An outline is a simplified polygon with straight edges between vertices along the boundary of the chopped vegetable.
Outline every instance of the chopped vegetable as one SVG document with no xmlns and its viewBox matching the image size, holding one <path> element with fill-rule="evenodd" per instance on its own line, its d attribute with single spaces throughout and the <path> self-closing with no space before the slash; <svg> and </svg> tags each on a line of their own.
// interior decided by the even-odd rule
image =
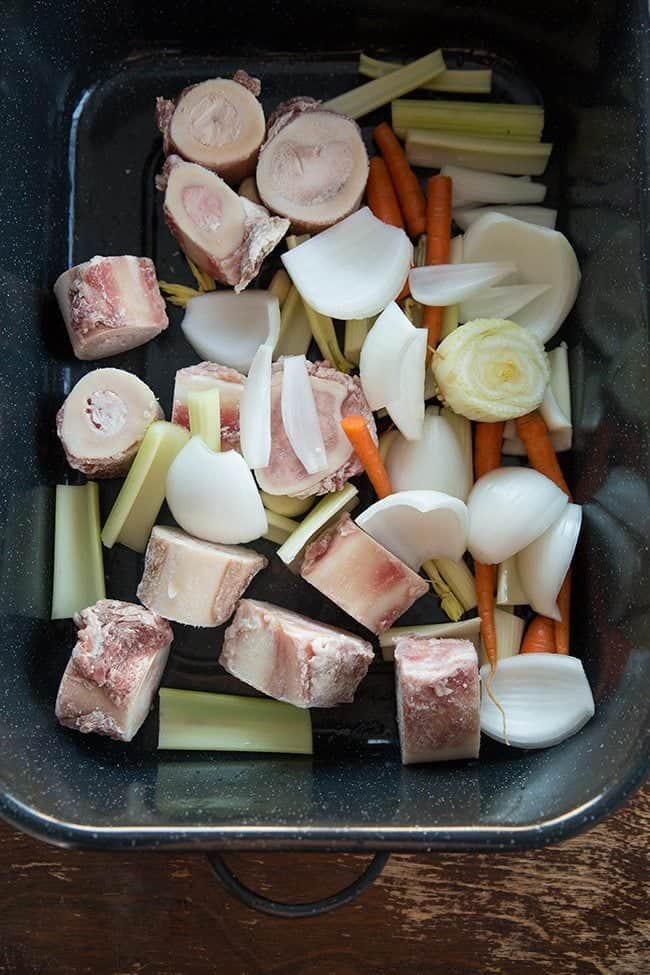
<svg viewBox="0 0 650 975">
<path fill-rule="evenodd" d="M 571 494 L 558 462 L 550 440 L 545 422 L 537 410 L 515 419 L 517 431 L 526 448 L 529 461 L 534 469 L 548 478 L 555 484 L 570 498 Z"/>
<path fill-rule="evenodd" d="M 453 207 L 484 204 L 538 204 L 544 200 L 546 193 L 546 186 L 542 183 L 531 182 L 529 177 L 516 177 L 475 170 L 460 166 L 446 165 L 441 169 L 441 174 L 451 177 L 453 185 Z"/>
<path fill-rule="evenodd" d="M 461 302 L 458 313 L 460 322 L 465 323 L 479 318 L 502 319 L 513 319 L 520 310 L 550 289 L 550 285 L 507 285 L 488 288 L 472 297 L 466 299 Z"/>
<path fill-rule="evenodd" d="M 316 408 L 313 391 L 304 356 L 292 356 L 285 359 L 283 365 L 283 377 L 281 393 L 281 411 L 283 426 L 292 449 L 309 475 L 315 474 L 328 469 L 328 460 L 320 425 L 319 415 Z M 268 463 L 268 455 L 266 461 L 254 466 L 265 467 Z M 270 453 L 270 434 L 269 436 L 269 455 Z"/>
<path fill-rule="evenodd" d="M 299 527 L 299 522 L 265 508 L 265 512 L 267 520 L 268 526 L 267 530 L 262 537 L 271 542 L 282 546 L 287 540 Z"/>
<path fill-rule="evenodd" d="M 288 518 L 296 518 L 306 513 L 314 504 L 314 497 L 300 498 L 269 494 L 264 491 L 260 491 L 260 495 L 265 508 L 270 511 Z"/>
<path fill-rule="evenodd" d="M 542 652 L 555 653 L 555 636 L 554 621 L 545 616 L 537 615 L 529 622 L 520 650 L 521 654 Z"/>
<path fill-rule="evenodd" d="M 409 276 L 411 291 L 414 297 L 423 304 L 450 305 L 472 298 L 509 275 L 516 273 L 517 268 L 514 262 L 486 262 L 481 263 L 441 264 L 412 269 Z"/>
<path fill-rule="evenodd" d="M 559 518 L 541 536 L 517 554 L 517 562 L 521 583 L 533 610 L 538 613 L 560 621 L 560 611 L 556 602 L 560 589 L 571 564 L 577 543 L 582 521 L 582 511 L 581 506 L 569 503 L 565 507 Z"/>
<path fill-rule="evenodd" d="M 440 599 L 441 610 L 453 621 L 459 621 L 464 612 L 462 605 L 452 590 L 439 571 L 435 560 L 429 559 L 422 564 L 422 569 L 430 580 L 432 587 Z"/>
<path fill-rule="evenodd" d="M 496 607 L 493 611 L 496 643 L 496 663 L 500 662 L 519 653 L 525 626 L 524 621 L 512 613 Z M 482 642 L 480 656 L 481 665 L 489 664 L 490 660 L 484 642 Z"/>
<path fill-rule="evenodd" d="M 247 752 L 272 752 L 310 755 L 313 751 L 310 712 L 285 703 L 257 698 L 166 688 L 159 691 L 160 711 L 158 749 L 205 750 Z"/>
<path fill-rule="evenodd" d="M 374 110 L 411 91 L 445 72 L 446 68 L 441 50 L 437 50 L 403 67 L 398 68 L 385 76 L 377 78 L 331 100 L 324 103 L 323 107 L 342 113 L 356 119 L 368 114 Z"/>
<path fill-rule="evenodd" d="M 188 301 L 192 298 L 197 297 L 203 293 L 199 290 L 187 286 L 159 280 L 158 285 L 160 289 L 164 294 L 166 299 L 169 303 L 179 307 L 185 308 Z"/>
<path fill-rule="evenodd" d="M 102 550 L 100 536 L 99 503 L 99 491 L 97 483 L 89 482 L 83 485 L 56 485 L 53 582 L 51 616 L 53 620 L 70 618 L 85 608 L 105 598 L 105 583 Z"/>
<path fill-rule="evenodd" d="M 407 276 L 412 256 L 412 246 L 404 231 L 386 224 L 374 217 L 369 208 L 365 207 L 282 256 L 285 266 L 306 303 L 321 314 L 343 319 L 366 317 L 380 313 L 399 293 Z"/>
<path fill-rule="evenodd" d="M 416 129 L 408 129 L 405 150 L 406 158 L 412 165 L 439 169 L 447 165 L 455 165 L 476 170 L 515 175 L 541 175 L 545 170 L 552 148 L 551 143 L 526 142 L 514 139 L 492 139 Z"/>
<path fill-rule="evenodd" d="M 311 318 L 297 289 L 291 284 L 288 294 L 281 307 L 281 318 L 280 335 L 275 347 L 275 359 L 285 355 L 306 355 L 312 340 L 312 329 Z M 319 334 L 318 344 L 321 355 L 329 359 L 333 353 L 328 344 L 331 340 L 331 334 L 334 330 L 332 325 L 331 330 L 325 318 L 310 310 L 315 324 L 315 330 Z M 321 319 L 325 321 L 324 332 L 319 331 L 322 324 Z"/>
<path fill-rule="evenodd" d="M 257 205 L 261 205 L 262 201 L 257 190 L 257 184 L 254 176 L 247 176 L 240 184 L 237 191 L 239 196 L 244 197 Z"/>
<path fill-rule="evenodd" d="M 400 391 L 398 397 L 387 402 L 386 407 L 388 413 L 395 424 L 407 439 L 416 440 L 421 437 L 424 419 L 424 401 L 427 343 L 428 334 L 425 329 L 415 329 L 415 334 L 404 352 L 399 368 Z"/>
<path fill-rule="evenodd" d="M 511 321 L 496 319 L 477 319 L 456 330 L 444 339 L 435 352 L 432 367 L 441 396 L 454 412 L 473 420 L 494 421 L 519 417 L 537 407 L 542 401 L 550 374 L 547 357 L 541 342 L 534 334 Z"/>
<path fill-rule="evenodd" d="M 468 639 L 478 646 L 479 642 L 480 621 L 478 617 L 469 620 L 412 626 L 406 626 L 394 627 L 383 632 L 379 637 L 379 644 L 382 652 L 382 656 L 385 661 L 393 661 L 395 644 L 399 638 L 408 635 L 426 637 Z"/>
<path fill-rule="evenodd" d="M 461 100 L 399 99 L 392 102 L 391 108 L 393 129 L 398 137 L 405 138 L 409 130 L 433 130 L 437 132 L 456 133 L 470 136 L 539 142 L 544 125 L 544 110 L 542 106 L 534 105 L 506 104 Z"/>
<path fill-rule="evenodd" d="M 477 597 L 475 579 L 467 564 L 462 560 L 439 559 L 435 560 L 436 568 L 463 607 L 464 613 L 477 607 Z"/>
<path fill-rule="evenodd" d="M 239 412 L 241 452 L 250 469 L 264 468 L 268 465 L 271 452 L 271 392 L 272 370 L 272 344 L 263 342 L 255 353 L 240 399 Z"/>
<path fill-rule="evenodd" d="M 458 305 L 443 306 L 440 335 L 440 340 L 445 338 L 459 326 L 459 312 Z M 449 252 L 449 264 L 461 264 L 463 261 L 463 235 L 458 235 L 450 239 Z"/>
<path fill-rule="evenodd" d="M 378 317 L 370 330 L 361 350 L 360 361 L 360 376 L 365 396 L 371 409 L 378 410 L 389 402 L 398 399 L 402 391 L 400 372 L 400 365 L 403 361 L 407 349 L 415 338 L 417 331 L 396 303 L 390 303 Z"/>
<path fill-rule="evenodd" d="M 439 175 L 429 178 L 427 185 L 426 224 L 426 250 L 425 257 L 427 265 L 446 265 L 449 261 L 451 222 L 452 181 L 449 177 Z M 443 311 L 439 305 L 426 303 L 423 316 L 423 323 L 428 333 L 427 363 L 440 338 Z"/>
<path fill-rule="evenodd" d="M 393 489 L 397 491 L 420 490 L 431 490 L 444 493 L 465 501 L 473 484 L 471 448 L 471 424 L 464 418 L 455 416 L 449 411 L 431 405 L 425 412 L 422 436 L 417 440 L 409 441 L 396 431 L 386 455 L 386 467 Z"/>
<path fill-rule="evenodd" d="M 564 655 L 568 655 L 570 651 L 570 610 L 572 578 L 572 569 L 569 568 L 563 582 L 557 597 L 557 604 L 560 617 L 559 621 L 555 621 L 555 637 L 556 653 Z"/>
<path fill-rule="evenodd" d="M 496 666 L 498 651 L 494 603 L 494 595 L 496 572 L 493 559 L 489 556 L 485 559 L 481 554 L 482 562 L 475 558 L 474 568 L 478 610 L 481 621 L 482 646 L 491 667 L 491 673 Z M 501 456 L 501 445 L 503 434 L 503 423 L 479 422 L 475 430 L 474 457 L 474 474 L 478 482 L 487 475 L 499 468 Z"/>
<path fill-rule="evenodd" d="M 219 451 L 221 447 L 221 426 L 220 395 L 217 386 L 209 389 L 190 391 L 188 395 L 188 405 L 191 436 L 200 436 L 207 446 L 214 451 Z"/>
<path fill-rule="evenodd" d="M 205 293 L 215 291 L 216 287 L 215 280 L 205 271 L 198 267 L 186 254 L 186 260 L 190 270 L 197 284 L 200 293 Z"/>
<path fill-rule="evenodd" d="M 368 206 L 376 217 L 386 223 L 399 228 L 405 228 L 400 207 L 386 163 L 381 157 L 372 157 L 369 163 L 369 171 L 366 189 Z"/>
<path fill-rule="evenodd" d="M 358 503 L 358 489 L 348 482 L 341 490 L 326 495 L 303 520 L 300 525 L 288 540 L 282 546 L 276 553 L 284 563 L 289 566 L 293 565 L 299 558 L 306 546 L 317 533 L 324 529 L 343 511 L 351 511 Z"/>
<path fill-rule="evenodd" d="M 392 182 L 408 232 L 412 236 L 418 236 L 426 231 L 426 202 L 417 178 L 412 170 L 401 146 L 389 125 L 384 122 L 374 129 L 373 136 L 381 152 Z"/>
<path fill-rule="evenodd" d="M 292 287 L 291 280 L 287 272 L 283 269 L 278 269 L 274 274 L 267 289 L 269 294 L 277 297 L 281 311 Z"/>
<path fill-rule="evenodd" d="M 177 424 L 164 421 L 155 421 L 148 429 L 138 452 L 102 530 L 102 541 L 108 549 L 118 542 L 139 553 L 145 552 L 148 539 L 165 497 L 165 485 L 168 471 L 174 459 L 190 439 L 189 431 Z"/>
<path fill-rule="evenodd" d="M 222 290 L 190 299 L 181 326 L 187 340 L 198 355 L 207 360 L 219 363 L 246 373 L 260 344 L 267 343 L 274 349 L 280 332 L 280 309 L 277 297 L 264 290 L 249 290 L 239 294 L 229 290 Z"/>
<path fill-rule="evenodd" d="M 540 226 L 555 229 L 557 217 L 557 210 L 540 206 L 510 206 L 504 205 L 499 207 L 495 206 L 473 207 L 456 207 L 453 211 L 453 220 L 462 230 L 466 230 L 481 217 L 491 213 L 497 213 L 515 218 Z"/>
<path fill-rule="evenodd" d="M 374 317 L 359 319 L 350 319 L 346 321 L 345 326 L 344 353 L 345 357 L 355 365 L 359 365 L 362 346 L 375 319 Z"/>
<path fill-rule="evenodd" d="M 497 578 L 497 605 L 506 606 L 519 606 L 528 604 L 528 598 L 522 587 L 517 566 L 517 556 L 513 555 L 499 564 Z"/>
<path fill-rule="evenodd" d="M 420 90 L 467 94 L 490 94 L 492 82 L 492 71 L 488 69 L 446 69 L 441 73 L 431 80 L 420 85 Z M 369 57 L 362 52 L 359 63 L 359 73 L 370 78 L 381 78 L 401 68 L 403 64 L 395 62 L 388 62 Z"/>
<path fill-rule="evenodd" d="M 365 470 L 378 497 L 382 499 L 392 493 L 391 485 L 377 446 L 374 441 L 364 417 L 356 415 L 348 415 L 341 420 L 341 427 L 350 441 Z"/>
</svg>

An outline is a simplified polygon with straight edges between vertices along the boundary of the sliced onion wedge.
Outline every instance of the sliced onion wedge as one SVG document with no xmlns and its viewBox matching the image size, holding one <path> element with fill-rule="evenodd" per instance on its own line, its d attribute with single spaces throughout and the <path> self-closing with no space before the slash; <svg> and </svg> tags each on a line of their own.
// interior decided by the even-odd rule
<svg viewBox="0 0 650 975">
<path fill-rule="evenodd" d="M 321 431 L 319 418 L 314 399 L 313 391 L 306 365 L 305 355 L 286 357 L 283 361 L 283 374 L 281 394 L 281 410 L 283 425 L 292 448 L 308 474 L 314 474 L 327 469 L 327 455 Z"/>
<path fill-rule="evenodd" d="M 465 230 L 483 216 L 488 213 L 499 213 L 537 225 L 555 229 L 557 217 L 557 210 L 541 206 L 506 206 L 478 207 L 458 207 L 453 210 L 453 218 L 458 227 Z"/>
<path fill-rule="evenodd" d="M 368 207 L 364 207 L 333 226 L 282 255 L 284 265 L 305 302 L 321 314 L 344 320 L 368 317 L 379 314 L 401 291 L 408 273 L 413 254 L 412 246 L 404 231 L 384 223 L 374 216 Z"/>
<path fill-rule="evenodd" d="M 385 464 L 393 490 L 397 492 L 416 490 L 431 490 L 447 494 L 465 501 L 473 484 L 471 450 L 466 449 L 471 442 L 471 425 L 465 418 L 455 417 L 452 423 L 450 411 L 429 406 L 425 413 L 421 439 L 410 441 L 397 431 L 393 431 L 385 460 Z M 466 429 L 466 436 L 461 436 L 461 429 Z"/>
<path fill-rule="evenodd" d="M 499 564 L 519 552 L 541 535 L 559 518 L 568 503 L 567 495 L 548 478 L 534 470 L 526 468 L 500 468 L 483 476 L 476 482 L 469 495 L 467 502 L 470 518 L 468 549 L 474 558 L 485 564 Z"/>
<path fill-rule="evenodd" d="M 356 519 L 356 524 L 387 549 L 417 572 L 427 559 L 446 558 L 459 562 L 466 548 L 469 521 L 467 509 L 464 503 L 458 499 L 436 491 L 405 491 L 394 493 L 372 505 Z"/>
<path fill-rule="evenodd" d="M 408 276 L 412 296 L 422 304 L 440 307 L 448 306 L 468 299 L 480 293 L 492 285 L 517 272 L 517 265 L 513 260 L 506 262 L 491 262 L 433 265 L 413 268 Z"/>
<path fill-rule="evenodd" d="M 459 308 L 459 322 L 464 323 L 479 318 L 496 318 L 509 319 L 516 316 L 517 312 L 539 296 L 549 290 L 550 285 L 508 285 L 497 287 L 491 287 L 462 302 Z"/>
<path fill-rule="evenodd" d="M 560 516 L 543 534 L 519 553 L 517 557 L 517 566 L 520 580 L 529 602 L 534 611 L 559 621 L 561 616 L 556 600 L 561 586 L 572 561 L 579 535 L 582 519 L 582 507 L 569 502 Z"/>
<path fill-rule="evenodd" d="M 241 395 L 239 407 L 240 437 L 241 452 L 250 469 L 265 468 L 269 463 L 271 448 L 271 397 L 272 345 L 262 344 L 254 355 L 246 381 Z"/>
<path fill-rule="evenodd" d="M 491 685 L 492 697 L 483 691 L 481 698 L 481 730 L 490 737 L 505 742 L 503 715 L 493 701 L 498 701 L 505 713 L 505 723 L 508 745 L 528 749 L 550 747 L 560 743 L 580 730 L 594 715 L 595 707 L 592 693 L 581 662 L 578 658 L 552 653 L 530 653 L 511 657 L 500 661 L 492 676 Z M 490 674 L 489 664 L 480 668 L 483 689 Z"/>
<path fill-rule="evenodd" d="M 537 204 L 544 200 L 546 193 L 546 186 L 541 183 L 532 182 L 527 178 L 508 176 L 468 169 L 460 166 L 446 165 L 441 168 L 441 174 L 452 178 L 453 207 L 471 204 Z"/>
<path fill-rule="evenodd" d="M 416 330 L 407 317 L 395 302 L 391 302 L 377 319 L 368 334 L 363 344 L 360 355 L 360 376 L 364 394 L 371 409 L 376 410 L 386 406 L 387 402 L 399 399 L 401 394 L 400 364 L 403 360 L 404 354 L 414 337 Z"/>
<path fill-rule="evenodd" d="M 265 342 L 274 348 L 279 336 L 280 324 L 280 311 L 277 297 L 264 290 L 251 290 L 240 293 L 225 290 L 211 292 L 189 299 L 181 325 L 184 335 L 197 354 L 204 359 L 234 368 L 247 374 L 259 345 Z"/>
<path fill-rule="evenodd" d="M 410 343 L 404 352 L 399 368 L 400 382 L 400 392 L 399 397 L 386 403 L 386 409 L 394 423 L 407 440 L 417 440 L 421 437 L 424 418 L 424 392 L 428 333 L 426 329 L 417 328 Z"/>
</svg>

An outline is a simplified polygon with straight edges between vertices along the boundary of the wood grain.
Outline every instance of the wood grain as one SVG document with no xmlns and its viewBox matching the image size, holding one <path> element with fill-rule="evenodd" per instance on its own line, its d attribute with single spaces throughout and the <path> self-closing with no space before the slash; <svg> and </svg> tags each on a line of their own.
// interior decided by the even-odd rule
<svg viewBox="0 0 650 975">
<path fill-rule="evenodd" d="M 557 847 L 520 854 L 394 855 L 381 879 L 355 905 L 318 919 L 293 922 L 271 919 L 246 909 L 221 891 L 203 857 L 187 855 L 82 853 L 49 848 L 0 824 L 0 974 L 9 975 L 208 975 L 469 975 L 643 975 L 650 970 L 650 930 L 647 846 L 650 833 L 650 785 L 615 815 L 588 833 Z M 329 893 L 350 882 L 366 859 L 354 856 L 250 855 L 231 856 L 229 863 L 257 890 L 281 898 L 307 899 Z"/>
</svg>

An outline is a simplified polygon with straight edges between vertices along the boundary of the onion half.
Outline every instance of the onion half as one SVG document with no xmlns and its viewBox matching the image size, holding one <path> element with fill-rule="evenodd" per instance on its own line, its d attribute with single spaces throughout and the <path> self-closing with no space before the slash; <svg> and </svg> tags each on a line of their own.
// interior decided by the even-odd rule
<svg viewBox="0 0 650 975">
<path fill-rule="evenodd" d="M 537 539 L 517 554 L 517 566 L 521 584 L 534 611 L 555 620 L 560 620 L 561 616 L 556 600 L 564 579 L 573 559 L 580 531 L 582 519 L 582 509 L 579 505 L 568 503 L 559 518 Z"/>
<path fill-rule="evenodd" d="M 473 484 L 471 450 L 466 449 L 471 440 L 471 425 L 467 419 L 456 417 L 452 420 L 450 411 L 430 406 L 425 412 L 422 435 L 419 440 L 409 441 L 396 430 L 384 436 L 391 437 L 384 462 L 394 491 L 429 490 L 440 492 L 465 501 Z M 466 430 L 466 436 L 461 435 L 461 430 Z"/>
</svg>

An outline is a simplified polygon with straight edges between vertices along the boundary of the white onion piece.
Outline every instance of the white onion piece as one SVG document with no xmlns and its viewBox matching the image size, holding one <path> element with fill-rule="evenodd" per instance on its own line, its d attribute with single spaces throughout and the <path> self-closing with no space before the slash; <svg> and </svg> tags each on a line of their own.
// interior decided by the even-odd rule
<svg viewBox="0 0 650 975">
<path fill-rule="evenodd" d="M 268 529 L 266 514 L 252 474 L 242 456 L 234 451 L 212 452 L 199 437 L 192 437 L 175 458 L 168 472 L 166 490 L 166 497 L 172 515 L 181 528 L 198 538 L 221 544 L 235 544 L 251 541 L 264 535 Z"/>
<path fill-rule="evenodd" d="M 534 611 L 559 621 L 561 617 L 556 600 L 562 584 L 573 558 L 579 535 L 582 519 L 582 507 L 569 502 L 560 516 L 542 535 L 517 554 L 517 566 L 520 580 L 529 602 Z"/>
<path fill-rule="evenodd" d="M 417 572 L 427 559 L 446 558 L 459 561 L 465 552 L 469 522 L 467 508 L 462 501 L 436 491 L 418 491 L 395 492 L 372 505 L 356 518 L 356 523 L 384 547 Z"/>
<path fill-rule="evenodd" d="M 259 345 L 266 342 L 274 348 L 279 336 L 280 326 L 280 311 L 277 297 L 264 290 L 248 290 L 240 294 L 225 290 L 206 293 L 189 300 L 181 326 L 184 335 L 194 350 L 202 359 L 222 364 L 247 374 Z"/>
<path fill-rule="evenodd" d="M 449 176 L 452 180 L 452 202 L 454 207 L 470 204 L 519 204 L 538 204 L 544 200 L 546 193 L 546 185 L 533 182 L 526 178 L 500 175 L 447 164 L 441 168 L 441 175 Z"/>
<path fill-rule="evenodd" d="M 416 329 L 396 303 L 391 302 L 377 319 L 368 334 L 361 349 L 359 366 L 361 383 L 365 397 L 371 409 L 377 410 L 385 406 L 388 401 L 400 399 L 401 390 L 400 364 L 407 348 L 415 336 Z"/>
<path fill-rule="evenodd" d="M 464 323 L 479 318 L 494 318 L 511 319 L 522 308 L 549 289 L 550 285 L 507 285 L 498 287 L 491 287 L 462 302 L 459 307 L 459 322 Z"/>
<path fill-rule="evenodd" d="M 412 296 L 423 304 L 438 307 L 445 307 L 468 299 L 480 293 L 492 285 L 517 272 L 517 266 L 514 261 L 502 262 L 484 261 L 480 263 L 429 265 L 412 269 L 409 275 L 409 283 Z"/>
<path fill-rule="evenodd" d="M 517 323 L 531 331 L 545 344 L 558 330 L 574 304 L 580 283 L 580 271 L 575 253 L 566 237 L 559 232 L 496 213 L 481 216 L 464 234 L 464 259 L 469 262 L 478 261 L 516 261 L 519 283 L 532 284 L 550 284 L 550 289 L 520 310 L 517 316 Z"/>
<path fill-rule="evenodd" d="M 368 317 L 379 314 L 401 291 L 408 273 L 413 254 L 411 242 L 404 231 L 378 220 L 368 207 L 364 207 L 333 226 L 282 255 L 283 262 L 295 285 L 307 304 L 322 314 L 344 320 Z"/>
<path fill-rule="evenodd" d="M 559 518 L 568 503 L 567 495 L 548 478 L 530 468 L 500 468 L 483 476 L 476 482 L 469 495 L 467 502 L 470 518 L 468 549 L 474 558 L 485 564 L 499 564 L 519 552 L 541 535 Z"/>
<path fill-rule="evenodd" d="M 314 399 L 313 391 L 306 365 L 305 355 L 288 357 L 283 360 L 283 373 L 281 393 L 281 410 L 283 425 L 292 449 L 309 475 L 328 469 L 327 455 L 320 426 L 320 422 Z"/>
<path fill-rule="evenodd" d="M 241 395 L 239 407 L 240 437 L 241 452 L 248 466 L 253 469 L 266 467 L 269 463 L 271 448 L 271 401 L 272 345 L 262 344 L 255 354 Z"/>
<path fill-rule="evenodd" d="M 409 440 L 417 440 L 421 436 L 424 418 L 424 390 L 428 333 L 426 329 L 414 329 L 415 334 L 404 352 L 399 366 L 400 384 L 400 393 L 399 397 L 386 403 L 387 412 L 404 437 Z"/>
<path fill-rule="evenodd" d="M 549 747 L 558 744 L 580 730 L 594 715 L 595 707 L 592 693 L 581 662 L 578 658 L 552 653 L 532 653 L 517 655 L 501 661 L 492 676 L 491 691 L 504 710 L 508 745 L 528 749 Z M 481 730 L 490 737 L 501 742 L 505 742 L 503 716 L 489 695 L 483 690 L 481 697 Z M 490 671 L 489 664 L 481 668 L 481 682 L 484 690 Z"/>
<path fill-rule="evenodd" d="M 394 491 L 429 490 L 440 492 L 465 501 L 473 484 L 471 452 L 467 451 L 465 438 L 461 437 L 455 423 L 450 421 L 450 411 L 429 407 L 425 412 L 422 435 L 417 441 L 408 441 L 396 430 L 390 442 L 384 462 Z M 467 427 L 468 438 L 471 443 L 471 424 L 465 418 L 455 418 Z"/>
<path fill-rule="evenodd" d="M 453 220 L 462 230 L 466 230 L 482 216 L 488 213 L 499 213 L 537 225 L 555 229 L 557 217 L 557 210 L 540 206 L 506 206 L 478 207 L 458 207 L 453 210 Z"/>
</svg>

